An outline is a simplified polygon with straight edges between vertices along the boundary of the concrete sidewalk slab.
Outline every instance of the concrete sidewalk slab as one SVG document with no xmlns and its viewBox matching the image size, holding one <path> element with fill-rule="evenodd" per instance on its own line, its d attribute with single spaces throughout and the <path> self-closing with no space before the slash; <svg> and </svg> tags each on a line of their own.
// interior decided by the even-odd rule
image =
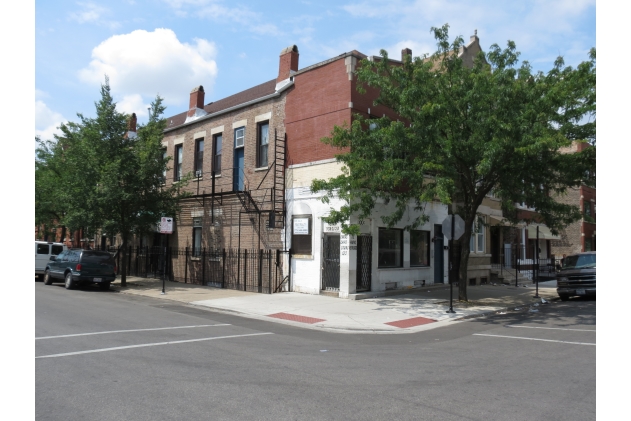
<svg viewBox="0 0 631 421">
<path fill-rule="evenodd" d="M 121 288 L 117 281 L 111 288 L 124 293 L 177 301 L 209 309 L 272 322 L 282 323 L 309 329 L 356 333 L 408 333 L 431 329 L 472 317 L 488 314 L 517 307 L 526 307 L 542 300 L 533 298 L 534 290 L 529 287 L 483 286 L 469 287 L 468 292 L 469 302 L 458 302 L 455 287 L 453 307 L 456 313 L 447 313 L 449 306 L 449 288 L 443 285 L 431 286 L 395 295 L 381 296 L 359 300 L 342 299 L 335 297 L 288 292 L 273 294 L 262 294 L 166 281 L 165 286 L 166 294 L 162 295 L 162 281 L 156 279 L 128 277 L 127 287 Z M 539 295 L 549 301 L 556 296 L 556 288 L 539 287 Z"/>
</svg>

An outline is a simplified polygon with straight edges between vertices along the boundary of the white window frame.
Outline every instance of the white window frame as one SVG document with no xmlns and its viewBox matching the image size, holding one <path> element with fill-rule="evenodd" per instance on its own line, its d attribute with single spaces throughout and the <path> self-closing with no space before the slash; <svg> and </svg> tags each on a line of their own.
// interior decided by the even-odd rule
<svg viewBox="0 0 631 421">
<path fill-rule="evenodd" d="M 244 147 L 245 135 L 245 127 L 240 127 L 236 129 L 235 128 L 234 134 L 235 140 L 234 144 L 235 149 L 238 148 Z M 240 130 L 243 133 L 239 136 L 238 134 Z"/>
<path fill-rule="evenodd" d="M 478 254 L 484 254 L 486 245 L 486 216 L 476 216 L 472 229 L 472 233 L 470 239 L 470 252 Z M 481 243 L 482 247 L 479 247 Z"/>
</svg>

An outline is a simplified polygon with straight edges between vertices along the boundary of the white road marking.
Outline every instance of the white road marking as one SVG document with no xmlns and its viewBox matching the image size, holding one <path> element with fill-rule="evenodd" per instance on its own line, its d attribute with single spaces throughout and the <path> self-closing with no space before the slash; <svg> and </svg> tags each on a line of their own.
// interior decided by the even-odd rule
<svg viewBox="0 0 631 421">
<path fill-rule="evenodd" d="M 259 333 L 238 335 L 222 336 L 218 337 L 202 338 L 187 340 L 142 344 L 126 346 L 107 348 L 98 349 L 74 352 L 47 355 L 35 357 L 36 359 L 41 358 L 51 358 L 83 354 L 103 352 L 134 348 L 149 347 L 156 346 L 177 344 L 194 342 L 207 341 L 219 339 L 239 338 L 244 337 L 274 334 L 271 332 Z"/>
<path fill-rule="evenodd" d="M 518 328 L 524 328 L 537 329 L 554 330 L 575 331 L 596 332 L 595 328 L 594 330 L 586 329 L 576 329 L 560 328 L 540 327 L 527 326 L 517 325 L 508 325 L 505 327 Z"/>
<path fill-rule="evenodd" d="M 505 336 L 501 335 L 481 334 L 472 334 L 475 336 L 480 336 L 495 337 L 504 338 L 519 339 L 536 341 L 540 341 L 571 344 L 583 345 L 587 345 L 596 346 L 596 344 L 594 343 L 571 342 L 567 341 L 551 340 L 546 339 L 530 338 L 525 337 Z"/>
<path fill-rule="evenodd" d="M 87 333 L 73 334 L 62 335 L 54 336 L 40 337 L 36 337 L 35 340 L 47 339 L 51 339 L 71 337 L 82 336 L 95 335 L 117 333 L 137 332 L 144 331 L 153 331 L 162 330 L 179 329 L 192 328 L 207 327 L 224 326 L 228 326 L 231 324 L 215 324 L 213 325 L 200 325 L 186 326 L 172 327 L 156 328 L 138 329 L 124 330 L 108 331 Z"/>
</svg>

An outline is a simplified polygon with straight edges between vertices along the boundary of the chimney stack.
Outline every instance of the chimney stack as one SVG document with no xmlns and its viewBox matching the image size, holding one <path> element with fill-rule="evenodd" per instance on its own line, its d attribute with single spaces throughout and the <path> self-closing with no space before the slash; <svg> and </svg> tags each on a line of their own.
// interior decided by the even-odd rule
<svg viewBox="0 0 631 421">
<path fill-rule="evenodd" d="M 127 123 L 127 131 L 124 137 L 124 138 L 128 139 L 132 139 L 136 137 L 137 135 L 136 130 L 137 132 L 137 118 L 135 113 L 132 113 Z"/>
<path fill-rule="evenodd" d="M 412 50 L 408 48 L 403 48 L 401 52 L 401 61 L 404 62 L 405 60 L 405 56 L 408 55 L 411 59 L 412 54 Z"/>
<path fill-rule="evenodd" d="M 277 83 L 289 78 L 292 72 L 296 72 L 298 70 L 299 56 L 298 48 L 295 44 L 282 50 L 280 54 L 279 73 L 277 79 Z"/>
<path fill-rule="evenodd" d="M 196 113 L 196 109 L 200 109 L 203 110 L 204 106 L 204 89 L 202 85 L 200 85 L 192 90 L 190 94 L 189 110 L 186 117 L 193 117 Z"/>
</svg>

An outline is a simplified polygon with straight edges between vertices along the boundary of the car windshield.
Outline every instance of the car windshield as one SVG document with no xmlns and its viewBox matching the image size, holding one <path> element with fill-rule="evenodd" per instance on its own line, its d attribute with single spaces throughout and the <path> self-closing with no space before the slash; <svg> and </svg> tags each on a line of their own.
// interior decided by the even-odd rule
<svg viewBox="0 0 631 421">
<path fill-rule="evenodd" d="M 105 252 L 83 252 L 83 255 L 81 259 L 83 263 L 107 264 L 114 266 L 115 264 L 113 257 L 109 253 Z"/>
<path fill-rule="evenodd" d="M 573 269 L 592 268 L 596 267 L 596 254 L 587 254 L 585 255 L 575 255 L 566 257 L 563 262 L 563 269 Z"/>
</svg>

